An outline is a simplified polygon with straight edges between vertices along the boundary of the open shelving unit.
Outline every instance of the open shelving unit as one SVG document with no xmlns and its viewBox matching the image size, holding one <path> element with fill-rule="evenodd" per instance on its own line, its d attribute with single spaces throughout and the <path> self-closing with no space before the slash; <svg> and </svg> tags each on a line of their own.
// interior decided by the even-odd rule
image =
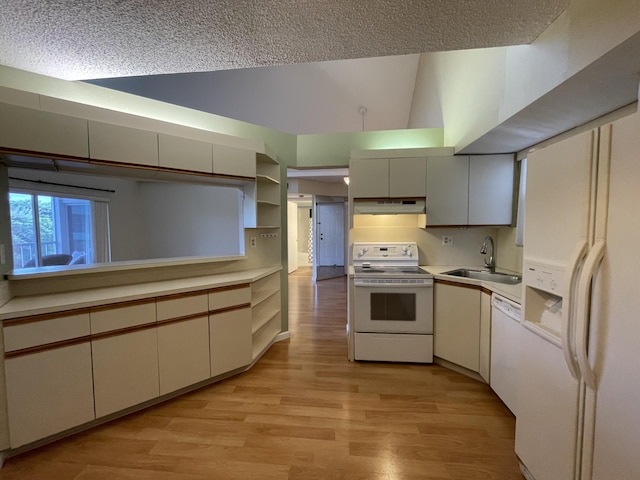
<svg viewBox="0 0 640 480">
<path fill-rule="evenodd" d="M 281 330 L 280 278 L 280 272 L 276 272 L 253 283 L 252 284 L 251 309 L 252 323 L 252 354 L 254 360 L 259 357 L 266 348 L 270 345 Z"/>
<path fill-rule="evenodd" d="M 268 156 L 263 154 L 256 154 L 256 177 L 255 181 L 248 184 L 244 187 L 245 201 L 244 213 L 245 219 L 245 228 L 280 228 L 281 189 L 280 180 L 280 164 Z"/>
</svg>

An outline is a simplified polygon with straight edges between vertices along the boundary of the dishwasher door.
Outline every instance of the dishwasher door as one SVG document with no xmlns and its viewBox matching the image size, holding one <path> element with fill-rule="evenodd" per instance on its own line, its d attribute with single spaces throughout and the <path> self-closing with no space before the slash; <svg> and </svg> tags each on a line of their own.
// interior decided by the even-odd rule
<svg viewBox="0 0 640 480">
<path fill-rule="evenodd" d="M 518 372 L 519 352 L 523 330 L 521 323 L 521 308 L 519 304 L 494 293 L 492 297 L 491 356 L 490 385 L 493 390 L 517 418 L 517 394 Z"/>
</svg>

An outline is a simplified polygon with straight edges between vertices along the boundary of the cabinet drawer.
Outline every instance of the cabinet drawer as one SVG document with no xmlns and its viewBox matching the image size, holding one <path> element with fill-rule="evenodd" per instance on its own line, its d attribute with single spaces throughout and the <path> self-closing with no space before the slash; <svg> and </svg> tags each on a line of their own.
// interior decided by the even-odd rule
<svg viewBox="0 0 640 480">
<path fill-rule="evenodd" d="M 213 311 L 239 305 L 250 304 L 251 300 L 251 289 L 248 284 L 242 285 L 224 287 L 210 291 L 208 295 L 208 300 L 209 310 Z"/>
<path fill-rule="evenodd" d="M 156 322 L 156 306 L 155 301 L 132 302 L 124 304 L 117 304 L 91 309 L 90 315 L 91 319 L 91 333 L 94 334 L 152 323 Z"/>
<path fill-rule="evenodd" d="M 45 315 L 5 321 L 3 330 L 4 338 L 5 352 L 13 351 L 86 336 L 90 335 L 90 322 L 89 311 L 70 315 Z"/>
<path fill-rule="evenodd" d="M 156 310 L 157 308 L 157 321 L 162 321 L 201 313 L 206 314 L 208 311 L 208 298 L 207 293 L 199 293 L 197 294 L 190 294 L 176 295 L 157 299 Z"/>
</svg>

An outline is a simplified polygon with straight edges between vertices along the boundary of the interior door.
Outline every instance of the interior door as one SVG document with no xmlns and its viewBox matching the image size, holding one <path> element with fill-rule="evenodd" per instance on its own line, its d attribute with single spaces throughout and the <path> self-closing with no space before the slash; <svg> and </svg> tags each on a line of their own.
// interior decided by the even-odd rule
<svg viewBox="0 0 640 480">
<path fill-rule="evenodd" d="M 317 210 L 318 266 L 344 266 L 344 207 L 343 203 L 318 203 Z"/>
<path fill-rule="evenodd" d="M 288 273 L 292 273 L 298 269 L 298 205 L 294 202 L 287 202 L 287 218 L 288 232 L 287 236 L 288 244 Z"/>
</svg>

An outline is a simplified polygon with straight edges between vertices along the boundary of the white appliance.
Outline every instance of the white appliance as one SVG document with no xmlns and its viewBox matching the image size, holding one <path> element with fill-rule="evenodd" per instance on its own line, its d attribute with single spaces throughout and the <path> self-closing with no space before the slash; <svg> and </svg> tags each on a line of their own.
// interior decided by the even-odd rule
<svg viewBox="0 0 640 480">
<path fill-rule="evenodd" d="M 354 282 L 354 359 L 360 360 L 429 363 L 433 362 L 433 275 L 419 267 L 417 244 L 413 242 L 395 243 L 353 243 Z"/>
<path fill-rule="evenodd" d="M 637 373 L 640 356 L 640 289 L 637 284 L 640 271 L 640 215 L 637 210 L 640 197 L 640 114 L 635 114 L 598 129 L 575 136 L 535 151 L 529 155 L 527 169 L 524 250 L 524 326 L 520 353 L 515 449 L 526 477 L 537 480 L 635 480 L 640 478 L 640 381 Z"/>
<path fill-rule="evenodd" d="M 521 321 L 521 305 L 495 293 L 492 296 L 491 331 L 491 349 L 490 386 L 512 413 L 517 416 L 517 398 L 518 366 L 522 332 Z"/>
</svg>

